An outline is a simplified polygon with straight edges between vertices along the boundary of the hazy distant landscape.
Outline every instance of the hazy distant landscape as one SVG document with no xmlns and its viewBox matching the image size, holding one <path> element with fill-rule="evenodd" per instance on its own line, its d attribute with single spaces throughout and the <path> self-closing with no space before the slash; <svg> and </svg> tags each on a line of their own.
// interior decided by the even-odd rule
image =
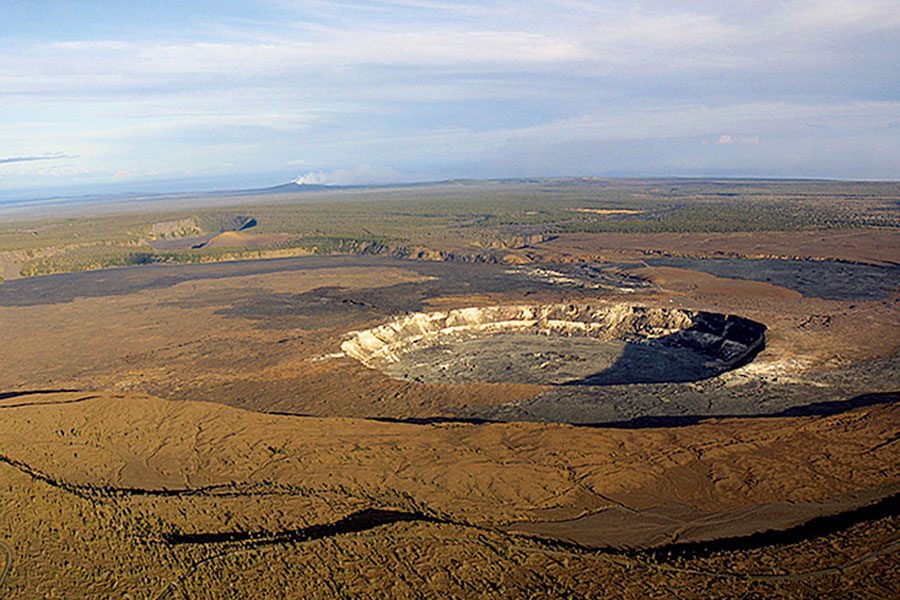
<svg viewBox="0 0 900 600">
<path fill-rule="evenodd" d="M 523 248 L 564 233 L 609 233 L 634 234 L 822 230 L 897 227 L 897 184 L 868 183 L 712 180 L 630 180 L 550 179 L 533 181 L 449 182 L 402 187 L 305 188 L 293 184 L 267 190 L 222 194 L 128 199 L 105 198 L 89 203 L 68 201 L 43 207 L 27 206 L 27 217 L 75 209 L 94 214 L 57 224 L 32 223 L 11 209 L 7 224 L 0 226 L 0 252 L 6 252 L 5 278 L 138 264 L 199 262 L 296 255 L 342 253 L 443 257 L 451 255 L 479 261 L 498 262 L 528 259 Z M 188 200 L 191 210 L 179 209 Z"/>
</svg>

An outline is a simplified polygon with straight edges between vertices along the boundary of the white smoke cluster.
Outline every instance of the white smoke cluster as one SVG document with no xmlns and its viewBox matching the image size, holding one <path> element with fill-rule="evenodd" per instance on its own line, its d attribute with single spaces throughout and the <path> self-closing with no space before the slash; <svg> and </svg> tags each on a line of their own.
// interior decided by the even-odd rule
<svg viewBox="0 0 900 600">
<path fill-rule="evenodd" d="M 295 179 L 294 183 L 301 185 L 333 185 L 337 186 L 356 185 L 366 185 L 383 184 L 400 182 L 402 178 L 398 172 L 388 167 L 382 167 L 363 164 L 356 167 L 331 171 L 316 171 L 307 173 Z"/>
</svg>

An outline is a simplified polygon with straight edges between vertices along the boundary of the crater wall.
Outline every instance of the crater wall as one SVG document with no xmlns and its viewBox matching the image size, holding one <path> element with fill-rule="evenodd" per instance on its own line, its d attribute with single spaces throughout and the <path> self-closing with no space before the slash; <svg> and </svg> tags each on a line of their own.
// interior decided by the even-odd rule
<svg viewBox="0 0 900 600">
<path fill-rule="evenodd" d="M 766 327 L 762 324 L 739 316 L 681 309 L 648 307 L 628 305 L 551 304 L 547 305 L 508 305 L 465 308 L 447 311 L 410 314 L 367 330 L 351 332 L 341 346 L 344 353 L 370 367 L 390 373 L 395 371 L 392 366 L 404 360 L 413 352 L 455 339 L 468 339 L 515 333 L 521 344 L 523 335 L 587 338 L 603 342 L 614 342 L 672 349 L 687 349 L 703 354 L 713 374 L 734 368 L 751 360 L 764 345 Z"/>
</svg>

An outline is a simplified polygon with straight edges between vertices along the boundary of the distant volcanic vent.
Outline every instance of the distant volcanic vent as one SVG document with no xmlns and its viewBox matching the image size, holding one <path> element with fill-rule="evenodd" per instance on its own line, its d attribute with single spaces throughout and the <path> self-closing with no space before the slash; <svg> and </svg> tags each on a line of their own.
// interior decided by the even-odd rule
<svg viewBox="0 0 900 600">
<path fill-rule="evenodd" d="M 558 385 L 601 385 L 698 381 L 749 363 L 765 345 L 765 325 L 732 315 L 674 309 L 641 307 L 622 304 L 610 306 L 555 304 L 478 307 L 439 312 L 411 314 L 368 330 L 351 332 L 341 346 L 344 353 L 395 378 L 431 383 L 511 382 Z"/>
</svg>

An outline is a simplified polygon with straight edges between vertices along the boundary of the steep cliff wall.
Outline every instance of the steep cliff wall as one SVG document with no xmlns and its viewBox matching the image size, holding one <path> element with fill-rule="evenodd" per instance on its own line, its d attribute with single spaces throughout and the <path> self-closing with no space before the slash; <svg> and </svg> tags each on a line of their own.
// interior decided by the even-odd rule
<svg viewBox="0 0 900 600">
<path fill-rule="evenodd" d="M 606 341 L 615 341 L 690 348 L 704 353 L 723 370 L 735 367 L 751 359 L 763 347 L 765 326 L 745 318 L 699 311 L 635 306 L 624 304 L 608 306 L 565 304 L 522 305 L 464 308 L 444 312 L 414 313 L 367 330 L 351 332 L 341 346 L 344 353 L 373 368 L 397 362 L 410 350 L 439 342 L 449 336 L 485 336 L 506 333 L 583 337 Z"/>
</svg>

